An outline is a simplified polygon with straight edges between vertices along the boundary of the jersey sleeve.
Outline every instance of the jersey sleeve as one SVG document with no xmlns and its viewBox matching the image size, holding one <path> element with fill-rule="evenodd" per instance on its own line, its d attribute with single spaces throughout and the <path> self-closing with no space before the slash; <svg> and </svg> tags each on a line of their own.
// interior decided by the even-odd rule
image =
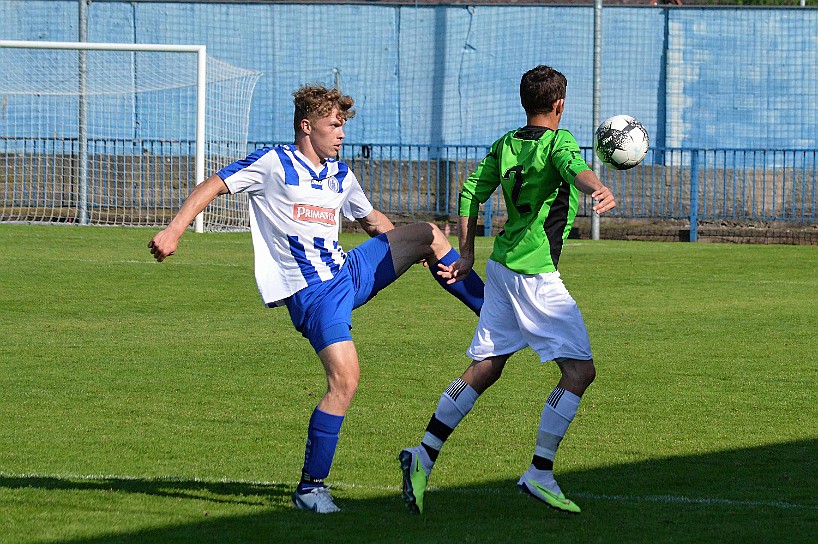
<svg viewBox="0 0 818 544">
<path fill-rule="evenodd" d="M 500 139 L 492 145 L 488 154 L 478 165 L 474 172 L 468 177 L 461 191 L 459 202 L 459 215 L 465 217 L 476 217 L 479 213 L 479 206 L 488 200 L 500 183 L 499 162 L 498 151 Z"/>
<path fill-rule="evenodd" d="M 579 147 L 573 135 L 568 130 L 559 130 L 556 135 L 551 159 L 553 165 L 560 173 L 563 179 L 574 185 L 575 177 L 580 173 L 590 169 L 583 158 Z"/>
<path fill-rule="evenodd" d="M 350 171 L 347 176 L 346 180 L 350 182 L 348 195 L 343 202 L 341 211 L 346 218 L 350 220 L 360 219 L 367 216 L 373 211 L 373 207 L 360 185 L 355 175 Z"/>
<path fill-rule="evenodd" d="M 243 192 L 251 193 L 261 191 L 265 180 L 271 171 L 271 166 L 269 162 L 276 153 L 270 153 L 273 148 L 263 148 L 255 151 L 246 157 L 237 161 L 221 169 L 217 173 L 232 194 Z"/>
</svg>

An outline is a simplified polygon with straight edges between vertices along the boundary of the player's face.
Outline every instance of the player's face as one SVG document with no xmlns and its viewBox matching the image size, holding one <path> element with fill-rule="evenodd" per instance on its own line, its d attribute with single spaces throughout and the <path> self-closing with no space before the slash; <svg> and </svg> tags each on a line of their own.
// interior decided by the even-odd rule
<svg viewBox="0 0 818 544">
<path fill-rule="evenodd" d="M 338 155 L 345 135 L 343 128 L 345 121 L 338 116 L 339 112 L 336 107 L 328 116 L 321 118 L 309 123 L 310 129 L 309 136 L 311 144 L 319 159 L 334 158 Z"/>
</svg>

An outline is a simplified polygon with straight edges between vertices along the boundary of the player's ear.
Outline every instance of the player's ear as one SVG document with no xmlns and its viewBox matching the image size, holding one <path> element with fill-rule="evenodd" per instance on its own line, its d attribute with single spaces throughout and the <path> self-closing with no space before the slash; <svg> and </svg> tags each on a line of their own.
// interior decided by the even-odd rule
<svg viewBox="0 0 818 544">
<path fill-rule="evenodd" d="M 300 121 L 300 128 L 303 133 L 309 135 L 311 131 L 311 124 L 309 120 L 305 118 Z"/>
<path fill-rule="evenodd" d="M 560 99 L 554 102 L 554 111 L 557 116 L 561 115 L 564 111 L 564 107 L 565 99 Z"/>
</svg>

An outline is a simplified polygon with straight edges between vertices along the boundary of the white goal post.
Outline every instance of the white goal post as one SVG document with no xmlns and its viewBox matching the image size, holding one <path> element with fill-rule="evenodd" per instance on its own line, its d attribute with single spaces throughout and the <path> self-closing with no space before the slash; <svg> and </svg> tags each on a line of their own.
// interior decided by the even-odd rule
<svg viewBox="0 0 818 544">
<path fill-rule="evenodd" d="M 209 172 L 246 155 L 250 106 L 253 89 L 261 74 L 208 57 L 204 45 L 185 45 L 10 41 L 0 41 L 0 221 L 156 226 L 164 226 L 195 184 L 201 183 Z M 245 199 L 231 197 L 215 201 L 195 222 L 195 231 L 239 229 L 248 227 Z"/>
</svg>

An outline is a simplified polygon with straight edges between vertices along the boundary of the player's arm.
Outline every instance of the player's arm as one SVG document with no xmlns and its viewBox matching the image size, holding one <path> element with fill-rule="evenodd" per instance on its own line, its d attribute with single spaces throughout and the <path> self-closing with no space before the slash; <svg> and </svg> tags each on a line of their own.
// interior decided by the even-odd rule
<svg viewBox="0 0 818 544">
<path fill-rule="evenodd" d="M 458 223 L 459 231 L 459 244 L 460 256 L 455 262 L 448 266 L 439 265 L 441 270 L 438 273 L 442 278 L 447 279 L 447 283 L 451 284 L 457 281 L 461 281 L 467 277 L 473 268 L 475 259 L 474 254 L 474 246 L 477 227 L 477 216 L 461 216 Z"/>
<path fill-rule="evenodd" d="M 394 229 L 394 225 L 389 218 L 379 211 L 374 208 L 369 214 L 362 218 L 357 219 L 358 223 L 362 226 L 363 230 L 371 237 L 374 237 L 380 234 Z"/>
<path fill-rule="evenodd" d="M 500 183 L 497 156 L 498 142 L 495 142 L 487 156 L 483 159 L 474 172 L 466 181 L 460 194 L 459 205 L 459 244 L 460 258 L 448 266 L 439 265 L 438 275 L 445 279 L 450 283 L 463 280 L 468 276 L 474 265 L 474 242 L 476 234 L 480 204 L 488 200 Z"/>
<path fill-rule="evenodd" d="M 555 149 L 551 157 L 552 162 L 565 180 L 572 182 L 578 190 L 591 196 L 595 201 L 593 209 L 596 213 L 601 214 L 614 208 L 616 204 L 613 194 L 598 178 L 590 168 L 582 157 L 579 147 L 574 138 L 568 131 L 560 130 L 556 136 Z"/>
<path fill-rule="evenodd" d="M 592 208 L 596 213 L 601 214 L 614 208 L 616 204 L 614 197 L 610 189 L 604 186 L 592 170 L 585 170 L 577 175 L 574 182 L 576 187 L 582 192 L 591 196 L 596 202 Z"/>
<path fill-rule="evenodd" d="M 225 182 L 217 175 L 213 175 L 202 183 L 196 186 L 185 201 L 180 209 L 167 227 L 155 235 L 148 245 L 154 257 L 160 262 L 169 256 L 174 254 L 178 246 L 179 240 L 195 217 L 201 212 L 218 196 L 229 192 Z"/>
</svg>

